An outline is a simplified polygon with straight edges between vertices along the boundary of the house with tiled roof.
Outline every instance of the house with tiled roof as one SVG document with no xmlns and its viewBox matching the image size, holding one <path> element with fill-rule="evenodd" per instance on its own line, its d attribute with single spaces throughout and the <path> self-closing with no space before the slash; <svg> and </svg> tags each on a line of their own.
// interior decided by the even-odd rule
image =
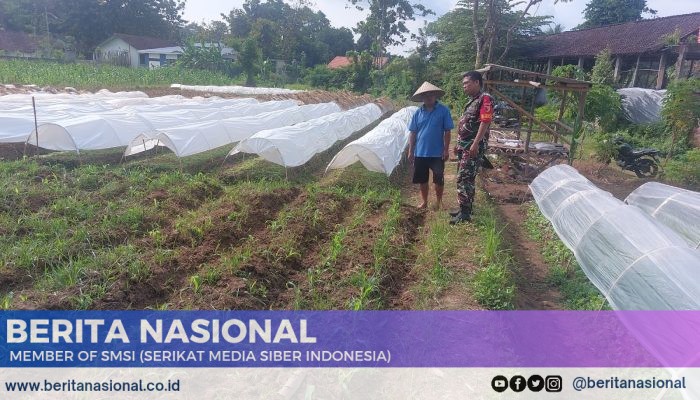
<svg viewBox="0 0 700 400">
<path fill-rule="evenodd" d="M 698 42 L 700 35 L 700 12 L 688 14 L 671 16 L 566 32 L 538 37 L 534 39 L 525 57 L 536 63 L 536 69 L 549 74 L 554 67 L 573 63 L 586 71 L 593 67 L 595 55 L 607 48 L 613 57 L 615 65 L 614 75 L 616 83 L 621 86 L 655 88 L 659 89 L 665 87 L 669 78 L 684 78 L 700 72 L 700 46 Z M 669 66 L 675 66 L 675 76 L 669 77 Z"/>
<path fill-rule="evenodd" d="M 347 67 L 352 64 L 352 58 L 344 56 L 336 56 L 326 65 L 330 69 L 335 69 Z M 382 68 L 388 63 L 389 59 L 388 57 L 375 57 L 374 63 L 375 67 Z"/>
<path fill-rule="evenodd" d="M 99 62 L 106 62 L 119 65 L 135 67 L 145 67 L 149 66 L 149 54 L 139 51 L 150 49 L 159 49 L 176 47 L 178 44 L 169 40 L 158 38 L 116 33 L 96 47 L 93 58 Z M 164 53 L 161 60 L 159 55 L 159 61 L 167 63 L 168 56 Z M 176 60 L 176 56 L 172 55 L 169 57 Z"/>
</svg>

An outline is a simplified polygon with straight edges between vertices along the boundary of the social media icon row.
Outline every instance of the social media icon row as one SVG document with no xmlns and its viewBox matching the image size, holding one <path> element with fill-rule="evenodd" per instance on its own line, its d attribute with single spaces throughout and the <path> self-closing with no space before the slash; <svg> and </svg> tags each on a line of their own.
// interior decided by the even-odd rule
<svg viewBox="0 0 700 400">
<path fill-rule="evenodd" d="M 494 377 L 491 384 L 494 391 L 501 393 L 505 391 L 509 388 L 514 392 L 523 392 L 526 388 L 533 392 L 539 392 L 544 389 L 547 392 L 562 392 L 562 376 L 550 375 L 543 378 L 539 375 L 533 375 L 526 379 L 522 376 L 518 375 L 514 376 L 509 379 L 503 375 L 499 375 Z"/>
</svg>

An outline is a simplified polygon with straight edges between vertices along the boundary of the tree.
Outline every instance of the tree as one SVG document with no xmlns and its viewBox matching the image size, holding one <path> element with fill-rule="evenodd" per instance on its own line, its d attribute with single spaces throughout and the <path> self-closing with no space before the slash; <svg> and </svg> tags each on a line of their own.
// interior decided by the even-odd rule
<svg viewBox="0 0 700 400">
<path fill-rule="evenodd" d="M 594 67 L 591 72 L 591 83 L 598 84 L 612 85 L 614 77 L 614 68 L 611 56 L 611 53 L 609 49 L 605 49 L 596 55 Z"/>
<path fill-rule="evenodd" d="M 184 0 L 15 0 L 1 0 L 0 5 L 0 29 L 17 30 L 37 35 L 45 35 L 49 33 L 55 37 L 74 37 L 76 49 L 83 53 L 91 53 L 97 44 L 117 32 L 166 38 L 172 38 L 177 35 L 183 24 L 181 14 L 184 7 Z"/>
<path fill-rule="evenodd" d="M 319 11 L 315 11 L 310 8 L 314 4 L 307 0 L 296 0 L 291 5 L 281 0 L 246 0 L 243 4 L 242 9 L 234 9 L 227 14 L 221 14 L 229 27 L 232 37 L 239 40 L 244 40 L 249 37 L 254 36 L 260 49 L 262 49 L 265 58 L 271 58 L 287 60 L 291 63 L 296 61 L 304 66 L 310 66 L 330 61 L 332 56 L 345 53 L 354 47 L 354 40 L 351 32 L 346 28 L 333 28 L 325 15 Z"/>
<path fill-rule="evenodd" d="M 252 38 L 247 38 L 244 42 L 239 56 L 241 67 L 246 76 L 246 86 L 255 86 L 255 75 L 258 69 L 260 62 L 260 55 L 256 41 Z"/>
<path fill-rule="evenodd" d="M 476 56 L 474 66 L 479 69 L 484 63 L 501 63 L 508 54 L 513 43 L 513 38 L 519 28 L 523 25 L 532 7 L 542 2 L 542 0 L 528 0 L 521 2 L 513 2 L 509 0 L 459 0 L 458 5 L 471 11 L 473 35 L 474 39 Z M 522 11 L 513 12 L 514 5 L 524 4 Z M 556 5 L 559 1 L 567 2 L 572 0 L 553 0 Z M 515 16 L 506 21 L 505 15 Z M 497 50 L 501 54 L 496 58 Z"/>
<path fill-rule="evenodd" d="M 559 23 L 555 23 L 557 24 L 551 24 L 544 30 L 544 34 L 548 35 L 561 33 L 565 31 L 565 27 L 561 24 Z"/>
<path fill-rule="evenodd" d="M 655 15 L 657 10 L 648 9 L 646 0 L 590 0 L 584 11 L 585 22 L 576 28 L 580 29 L 596 27 L 614 24 L 641 20 L 644 13 Z"/>
<path fill-rule="evenodd" d="M 361 35 L 358 45 L 358 49 L 365 50 L 372 48 L 378 57 L 382 57 L 386 52 L 386 47 L 403 43 L 407 40 L 406 36 L 409 32 L 405 22 L 411 20 L 415 20 L 416 14 L 424 16 L 434 13 L 419 3 L 411 3 L 407 0 L 349 0 L 347 1 L 361 11 L 368 7 L 370 12 L 368 16 L 364 21 L 360 21 L 354 31 Z"/>
</svg>

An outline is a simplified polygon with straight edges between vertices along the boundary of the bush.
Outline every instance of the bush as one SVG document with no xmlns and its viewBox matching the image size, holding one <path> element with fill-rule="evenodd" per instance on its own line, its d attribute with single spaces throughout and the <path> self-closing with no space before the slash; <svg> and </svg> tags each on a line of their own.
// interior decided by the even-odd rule
<svg viewBox="0 0 700 400">
<path fill-rule="evenodd" d="M 663 104 L 662 112 L 661 114 L 666 126 L 666 130 L 671 133 L 671 148 L 675 150 L 675 146 L 686 149 L 689 145 L 689 139 L 700 118 L 700 79 L 696 78 L 690 78 L 690 79 L 678 81 L 669 85 Z"/>
<path fill-rule="evenodd" d="M 600 84 L 594 84 L 586 98 L 584 120 L 597 123 L 603 131 L 611 131 L 615 130 L 619 122 L 618 118 L 622 113 L 621 97 L 611 86 Z"/>
<path fill-rule="evenodd" d="M 665 178 L 673 183 L 689 186 L 697 190 L 700 186 L 700 148 L 696 148 L 673 160 L 669 161 L 665 167 Z"/>
<path fill-rule="evenodd" d="M 593 145 L 593 152 L 594 150 L 593 158 L 597 161 L 607 164 L 614 158 L 617 156 L 618 147 L 613 140 L 614 136 L 619 134 L 619 132 L 614 134 L 599 131 L 592 135 Z"/>
<path fill-rule="evenodd" d="M 304 79 L 306 83 L 314 87 L 321 88 L 326 90 L 335 89 L 348 89 L 348 83 L 351 72 L 350 68 L 330 69 L 325 65 L 318 65 L 313 68 L 308 70 Z"/>
</svg>

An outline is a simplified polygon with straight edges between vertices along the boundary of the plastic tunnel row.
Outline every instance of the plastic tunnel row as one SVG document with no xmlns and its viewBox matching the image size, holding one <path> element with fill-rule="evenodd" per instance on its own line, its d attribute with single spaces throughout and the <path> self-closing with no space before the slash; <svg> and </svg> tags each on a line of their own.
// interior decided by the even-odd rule
<svg viewBox="0 0 700 400">
<path fill-rule="evenodd" d="M 242 112 L 261 112 L 296 106 L 295 102 L 290 101 L 261 105 L 254 99 L 206 99 L 200 98 L 186 99 L 176 95 L 171 98 L 143 98 L 136 92 L 122 96 L 84 95 L 67 95 L 37 96 L 36 104 L 37 114 L 37 124 L 41 127 L 49 124 L 60 125 L 70 125 L 95 124 L 94 133 L 84 133 L 84 135 L 97 136 L 101 134 L 99 125 L 110 124 L 110 121 L 130 121 L 142 125 L 142 129 L 160 128 L 161 123 L 181 124 L 200 120 L 204 118 L 223 118 L 240 116 Z M 26 95 L 0 96 L 0 142 L 10 143 L 26 141 L 30 132 L 35 131 L 35 123 L 31 97 Z M 13 97 L 15 101 L 8 101 L 5 97 Z M 118 141 L 114 146 L 126 145 Z M 43 143 L 51 147 L 51 141 Z M 132 94 L 136 97 L 127 97 Z"/>
<path fill-rule="evenodd" d="M 308 161 L 316 154 L 326 150 L 331 147 L 337 142 L 345 139 L 355 132 L 364 128 L 382 116 L 382 109 L 373 102 L 350 110 L 331 114 L 291 126 L 261 131 L 242 141 L 228 154 L 232 155 L 240 152 L 256 154 L 270 162 L 287 167 L 293 167 L 302 165 Z"/>
<path fill-rule="evenodd" d="M 650 182 L 641 186 L 627 196 L 625 202 L 638 207 L 657 220 L 672 229 L 687 241 L 694 249 L 700 249 L 700 193 L 687 190 L 655 182 Z"/>
<path fill-rule="evenodd" d="M 38 144 L 42 148 L 61 151 L 95 150 L 119 147 L 126 147 L 124 155 L 128 156 L 159 146 L 166 146 L 180 158 L 233 143 L 241 142 L 230 154 L 237 152 L 255 153 L 268 160 L 289 167 L 302 165 L 317 153 L 325 150 L 375 121 L 381 116 L 382 110 L 374 103 L 343 112 L 336 103 L 313 104 L 300 106 L 293 100 L 260 102 L 251 98 L 232 99 L 172 96 L 150 98 L 142 92 L 110 92 L 104 90 L 94 94 L 45 94 L 0 96 L 0 142 Z M 359 160 L 367 169 L 390 175 L 400 161 L 408 140 L 407 124 L 417 107 L 406 107 L 385 120 L 363 137 L 347 145 L 329 164 L 328 169 L 343 168 Z M 32 97 L 37 98 L 38 134 L 34 127 Z"/>
<path fill-rule="evenodd" d="M 413 105 L 402 109 L 383 121 L 364 136 L 346 145 L 333 159 L 328 165 L 327 170 L 344 168 L 358 161 L 362 163 L 367 170 L 381 172 L 389 176 L 399 163 L 404 150 L 408 143 L 408 125 L 412 116 L 418 108 Z"/>
<path fill-rule="evenodd" d="M 289 108 L 252 115 L 171 127 L 166 128 L 141 134 L 132 140 L 126 148 L 124 155 L 129 156 L 153 148 L 157 143 L 167 147 L 179 157 L 183 157 L 199 153 L 241 141 L 264 129 L 285 127 L 305 121 L 311 120 L 340 111 L 340 107 L 334 103 L 321 103 Z"/>
<path fill-rule="evenodd" d="M 574 254 L 582 269 L 595 286 L 604 294 L 613 308 L 621 310 L 700 310 L 700 252 L 691 246 L 690 242 L 683 232 L 692 222 L 680 215 L 675 225 L 664 225 L 665 221 L 672 221 L 673 217 L 661 218 L 667 212 L 674 216 L 672 210 L 678 211 L 683 204 L 676 202 L 677 208 L 658 207 L 663 203 L 668 204 L 673 201 L 658 200 L 662 194 L 655 185 L 637 192 L 628 198 L 632 203 L 643 204 L 642 208 L 626 204 L 594 185 L 570 166 L 560 165 L 548 169 L 539 175 L 530 186 L 533 195 L 543 215 L 551 221 L 559 237 Z M 648 212 L 652 209 L 657 211 L 653 218 Z M 674 199 L 686 199 L 686 196 L 676 195 Z M 697 217 L 697 201 L 693 205 Z M 687 216 L 691 207 L 683 211 Z"/>
</svg>

